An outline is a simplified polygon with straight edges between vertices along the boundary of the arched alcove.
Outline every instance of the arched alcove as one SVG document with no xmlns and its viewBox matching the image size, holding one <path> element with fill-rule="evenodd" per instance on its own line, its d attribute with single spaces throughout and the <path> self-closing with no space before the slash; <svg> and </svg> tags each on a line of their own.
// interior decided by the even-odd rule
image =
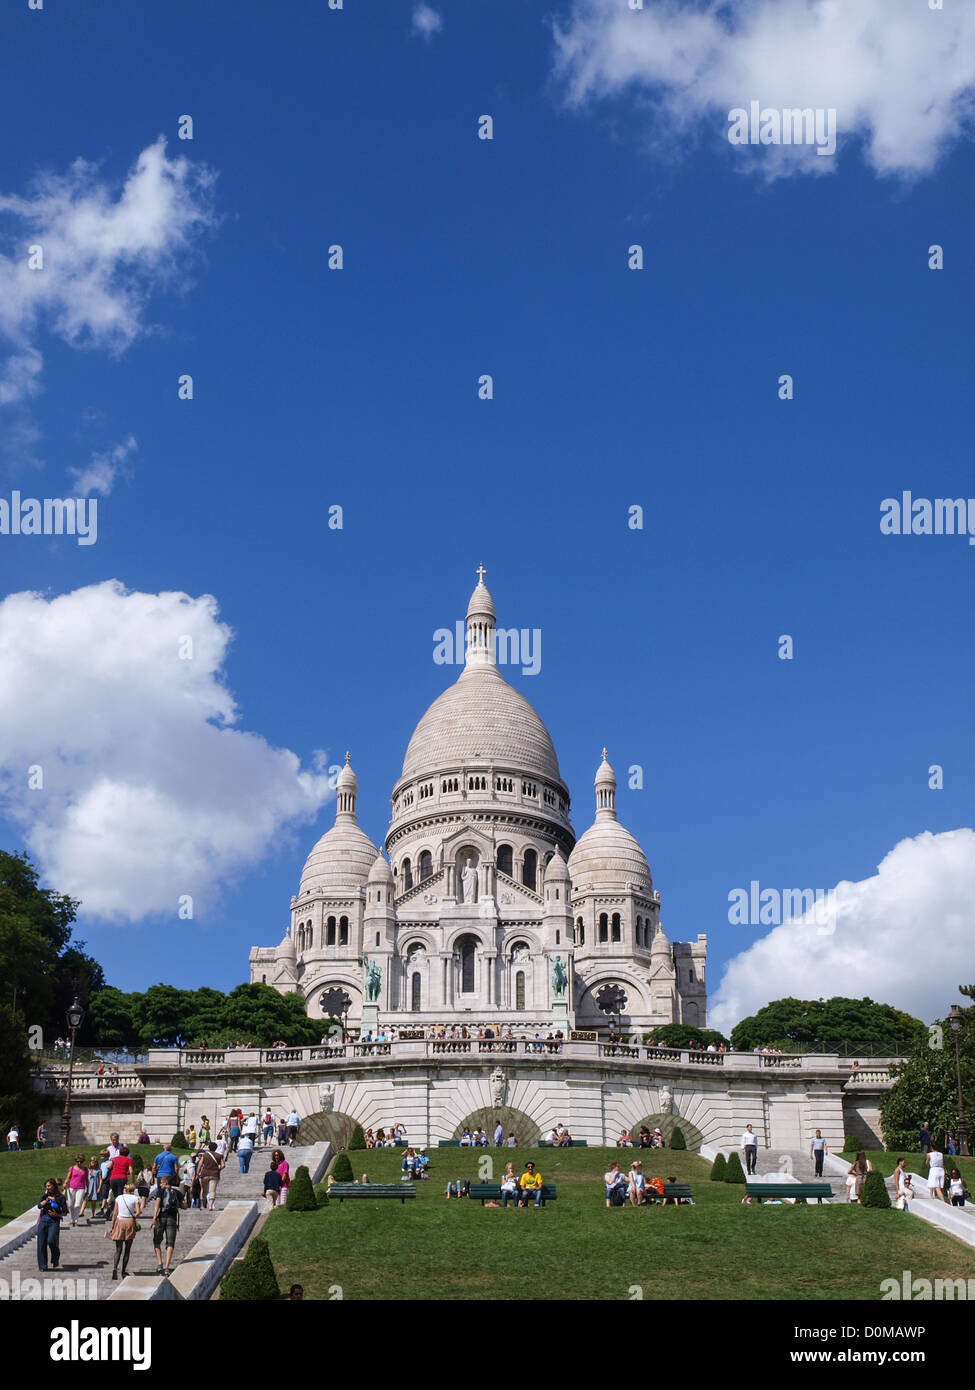
<svg viewBox="0 0 975 1390">
<path fill-rule="evenodd" d="M 644 1116 L 628 1128 L 634 1142 L 634 1146 L 638 1146 L 638 1137 L 640 1128 L 645 1125 L 652 1133 L 656 1127 L 660 1130 L 669 1149 L 674 1126 L 678 1126 L 682 1131 L 688 1150 L 699 1151 L 703 1140 L 702 1134 L 695 1126 L 676 1113 L 659 1114 Z M 616 1136 L 611 1136 L 614 1143 Z"/>
<path fill-rule="evenodd" d="M 507 1106 L 480 1109 L 468 1115 L 456 1128 L 452 1137 L 459 1140 L 465 1127 L 472 1131 L 478 1128 L 484 1129 L 489 1141 L 489 1145 L 493 1148 L 493 1137 L 495 1126 L 500 1118 L 506 1141 L 509 1133 L 514 1133 L 518 1148 L 534 1148 L 541 1137 L 537 1123 L 523 1111 Z"/>
</svg>

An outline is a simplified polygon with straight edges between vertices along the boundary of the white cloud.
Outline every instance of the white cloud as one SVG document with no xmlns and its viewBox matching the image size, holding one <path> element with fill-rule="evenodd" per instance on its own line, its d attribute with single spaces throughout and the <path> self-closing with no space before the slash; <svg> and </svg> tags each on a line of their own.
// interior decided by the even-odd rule
<svg viewBox="0 0 975 1390">
<path fill-rule="evenodd" d="M 929 172 L 951 141 L 970 133 L 975 100 L 975 6 L 948 4 L 944 10 L 930 10 L 924 0 L 708 0 L 692 7 L 670 0 L 646 0 L 644 10 L 631 11 L 623 0 L 575 0 L 566 26 L 555 25 L 556 67 L 573 104 L 627 93 L 654 108 L 653 139 L 672 148 L 700 128 L 711 129 L 738 165 L 773 175 L 800 170 L 824 173 L 836 167 L 836 159 L 817 157 L 810 146 L 739 149 L 727 143 L 728 111 L 757 99 L 763 107 L 836 108 L 840 145 L 845 135 L 862 137 L 867 160 L 878 173 L 916 176 Z"/>
<path fill-rule="evenodd" d="M 826 930 L 811 916 L 778 926 L 728 963 L 708 1010 L 713 1026 L 725 1032 L 771 1000 L 784 997 L 815 998 L 836 996 L 870 998 L 905 1010 L 928 1022 L 943 1016 L 952 1002 L 957 1002 L 957 987 L 972 975 L 972 904 L 975 899 L 975 830 L 962 828 L 937 834 L 926 832 L 897 844 L 884 858 L 875 876 L 858 882 L 840 882 L 834 891 L 835 929 Z"/>
<path fill-rule="evenodd" d="M 39 392 L 43 363 L 39 341 L 44 330 L 77 347 L 95 347 L 119 354 L 146 328 L 144 315 L 147 298 L 157 284 L 171 282 L 194 235 L 214 221 L 210 206 L 213 177 L 204 167 L 193 165 L 185 158 L 168 159 L 162 137 L 143 151 L 119 191 L 99 180 L 95 166 L 78 158 L 65 175 L 46 174 L 38 178 L 28 196 L 0 195 L 0 334 L 6 353 L 0 365 L 0 405 L 20 401 Z M 43 269 L 31 269 L 28 256 L 28 247 L 42 248 Z"/>
<path fill-rule="evenodd" d="M 420 34 L 429 39 L 435 33 L 440 31 L 443 26 L 443 20 L 441 14 L 422 1 L 414 7 L 412 14 L 412 24 L 413 32 Z"/>
<path fill-rule="evenodd" d="M 130 593 L 114 580 L 48 599 L 33 593 L 13 594 L 0 603 L 0 792 L 8 819 L 19 826 L 48 883 L 83 900 L 83 910 L 111 921 L 132 921 L 160 911 L 176 919 L 178 897 L 192 894 L 196 916 L 212 904 L 224 884 L 254 867 L 279 839 L 286 825 L 313 817 L 329 795 L 327 773 L 303 770 L 297 756 L 237 727 L 236 705 L 224 682 L 223 668 L 232 634 L 219 620 L 216 599 L 176 593 Z M 29 768 L 42 768 L 43 790 L 28 789 Z M 192 660 L 179 657 L 186 638 L 192 639 Z"/>
<path fill-rule="evenodd" d="M 126 441 L 115 445 L 103 452 L 93 453 L 88 464 L 82 469 L 73 468 L 69 470 L 75 480 L 75 494 L 86 498 L 91 492 L 96 492 L 103 496 L 109 496 L 116 479 L 122 469 L 129 454 L 137 450 L 137 441 L 131 434 Z"/>
</svg>

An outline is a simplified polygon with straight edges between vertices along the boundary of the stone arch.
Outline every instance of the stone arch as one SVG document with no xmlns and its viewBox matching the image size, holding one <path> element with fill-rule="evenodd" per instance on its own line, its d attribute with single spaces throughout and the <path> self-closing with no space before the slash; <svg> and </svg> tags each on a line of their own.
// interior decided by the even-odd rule
<svg viewBox="0 0 975 1390">
<path fill-rule="evenodd" d="M 645 1125 L 652 1133 L 655 1128 L 659 1128 L 669 1149 L 674 1126 L 679 1126 L 683 1134 L 688 1150 L 699 1151 L 704 1140 L 701 1131 L 689 1121 L 675 1113 L 647 1115 L 642 1117 L 633 1125 L 629 1126 L 629 1131 L 634 1141 L 634 1146 L 638 1145 L 638 1136 L 640 1128 Z M 659 1157 L 659 1151 L 652 1151 L 655 1155 Z"/>
<path fill-rule="evenodd" d="M 322 1111 L 302 1118 L 300 1130 L 300 1143 L 330 1142 L 335 1152 L 346 1149 L 358 1122 L 353 1116 L 337 1111 Z"/>
<path fill-rule="evenodd" d="M 483 1128 L 491 1142 L 496 1123 L 500 1118 L 506 1139 L 509 1133 L 514 1132 L 518 1148 L 535 1148 L 541 1136 L 538 1124 L 525 1112 L 509 1106 L 481 1108 L 467 1115 L 456 1127 L 452 1137 L 459 1139 L 465 1127 L 472 1129 Z M 490 1149 L 499 1156 L 504 1150 L 493 1149 L 493 1143 L 489 1142 Z M 470 1151 L 479 1154 L 486 1152 L 483 1148 Z"/>
</svg>

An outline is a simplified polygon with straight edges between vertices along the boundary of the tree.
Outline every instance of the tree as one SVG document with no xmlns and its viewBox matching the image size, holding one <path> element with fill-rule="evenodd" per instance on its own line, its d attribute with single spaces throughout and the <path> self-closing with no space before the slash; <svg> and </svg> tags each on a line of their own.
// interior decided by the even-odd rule
<svg viewBox="0 0 975 1390">
<path fill-rule="evenodd" d="M 307 1166 L 302 1165 L 297 1168 L 289 1186 L 286 1201 L 286 1209 L 291 1212 L 317 1211 L 318 1204 Z"/>
<path fill-rule="evenodd" d="M 357 1124 L 354 1129 L 348 1145 L 348 1151 L 364 1150 L 366 1146 L 362 1126 Z"/>
<path fill-rule="evenodd" d="M 735 1049 L 747 1051 L 757 1046 L 778 1046 L 786 1050 L 816 1046 L 829 1047 L 848 1045 L 864 1051 L 898 1048 L 908 1049 L 926 1034 L 924 1023 L 889 1005 L 876 1003 L 868 998 L 858 1000 L 837 996 L 829 999 L 804 1000 L 788 997 L 770 1002 L 754 1015 L 741 1020 L 732 1031 L 731 1040 Z"/>
<path fill-rule="evenodd" d="M 136 1048 L 139 1044 L 144 995 L 140 993 L 125 993 L 112 986 L 106 986 L 90 999 L 85 1031 L 95 1044 L 107 1047 Z"/>
<path fill-rule="evenodd" d="M 0 1002 L 0 1088 L 0 1125 L 6 1129 L 15 1121 L 19 1123 L 22 1134 L 31 1132 L 36 1125 L 39 1111 L 38 1100 L 31 1087 L 31 1063 L 28 1051 L 27 1029 L 24 1015 L 20 1010 L 15 1014 L 9 1004 Z"/>
<path fill-rule="evenodd" d="M 250 1243 L 243 1259 L 234 1262 L 220 1284 L 220 1299 L 230 1301 L 272 1301 L 281 1299 L 281 1292 L 278 1285 L 267 1241 L 256 1236 Z"/>
<path fill-rule="evenodd" d="M 58 983 L 58 964 L 70 941 L 72 924 L 79 904 L 75 899 L 39 887 L 38 872 L 27 856 L 0 851 L 0 978 L 10 989 L 9 1003 L 14 1007 L 14 990 L 17 994 L 17 1006 L 24 1005 L 26 1018 L 31 1025 L 40 1025 L 45 1032 L 62 1032 L 65 1027 L 63 1011 L 56 1012 L 56 987 Z M 79 980 L 79 990 L 84 1003 L 83 981 Z"/>
<path fill-rule="evenodd" d="M 331 1170 L 331 1175 L 334 1181 L 344 1183 L 354 1181 L 354 1174 L 351 1161 L 347 1152 L 340 1152 L 335 1158 Z"/>
<path fill-rule="evenodd" d="M 893 1064 L 890 1069 L 894 1085 L 880 1100 L 880 1112 L 885 1144 L 888 1149 L 916 1149 L 919 1145 L 919 1128 L 922 1120 L 927 1120 L 936 1138 L 942 1142 L 947 1128 L 956 1128 L 958 1119 L 958 1095 L 954 1035 L 949 1020 L 943 1019 L 925 1032 L 923 1041 L 915 1045 L 912 1055 L 905 1063 Z M 975 1005 L 961 1010 L 961 1025 L 958 1033 L 962 1090 L 966 1113 L 971 1116 L 975 1090 Z M 975 998 L 975 986 L 959 986 L 959 993 L 969 998 Z"/>
<path fill-rule="evenodd" d="M 725 1182 L 733 1184 L 745 1184 L 746 1178 L 741 1164 L 740 1157 L 737 1151 L 733 1151 L 727 1160 Z"/>
<path fill-rule="evenodd" d="M 719 1151 L 716 1156 L 713 1163 L 710 1175 L 710 1180 L 714 1182 L 722 1182 L 726 1181 L 726 1161 L 724 1155 Z"/>
<path fill-rule="evenodd" d="M 716 1046 L 729 1041 L 719 1032 L 712 1029 L 702 1029 L 692 1025 L 679 1023 L 672 1023 L 660 1026 L 645 1034 L 645 1039 L 652 1036 L 656 1043 L 661 1043 L 667 1046 L 685 1048 L 691 1043 L 698 1043 L 706 1048 L 712 1041 Z"/>
<path fill-rule="evenodd" d="M 193 1008 L 192 992 L 161 983 L 151 986 L 142 996 L 140 1009 L 139 1040 L 143 1046 L 173 1047 L 186 1046 L 189 1042 L 188 1024 Z"/>
<path fill-rule="evenodd" d="M 891 1208 L 890 1196 L 887 1191 L 884 1178 L 881 1173 L 874 1171 L 866 1175 L 861 1192 L 860 1203 L 862 1207 L 881 1208 Z"/>
<path fill-rule="evenodd" d="M 685 1137 L 680 1127 L 675 1126 L 672 1132 L 670 1140 L 670 1148 L 673 1150 L 686 1150 L 687 1146 Z"/>
<path fill-rule="evenodd" d="M 224 1018 L 224 1030 L 227 1035 L 254 1042 L 255 1046 L 269 1046 L 281 1038 L 295 1047 L 319 1042 L 321 1022 L 307 1018 L 303 997 L 296 993 L 283 995 L 270 986 L 258 983 L 238 985 L 227 997 Z"/>
</svg>

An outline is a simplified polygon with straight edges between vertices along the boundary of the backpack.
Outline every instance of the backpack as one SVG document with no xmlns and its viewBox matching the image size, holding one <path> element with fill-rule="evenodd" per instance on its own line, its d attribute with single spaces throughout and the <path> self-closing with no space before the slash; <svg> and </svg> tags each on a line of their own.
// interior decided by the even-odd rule
<svg viewBox="0 0 975 1390">
<path fill-rule="evenodd" d="M 160 1217 L 168 1217 L 172 1215 L 177 1215 L 182 1205 L 181 1195 L 177 1189 L 170 1186 L 163 1192 L 160 1208 Z"/>
<path fill-rule="evenodd" d="M 610 1200 L 611 1206 L 619 1207 L 625 1205 L 625 1196 L 623 1190 L 622 1185 L 618 1184 L 611 1189 Z"/>
</svg>

